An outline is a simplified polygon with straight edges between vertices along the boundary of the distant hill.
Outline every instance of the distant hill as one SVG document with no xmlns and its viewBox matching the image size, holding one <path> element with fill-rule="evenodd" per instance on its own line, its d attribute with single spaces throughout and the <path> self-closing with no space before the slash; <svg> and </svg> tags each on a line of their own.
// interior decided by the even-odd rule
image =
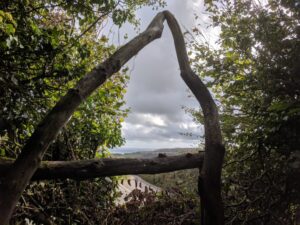
<svg viewBox="0 0 300 225">
<path fill-rule="evenodd" d="M 149 158 L 158 156 L 159 153 L 162 153 L 167 155 L 168 156 L 174 156 L 182 154 L 191 153 L 196 153 L 202 150 L 203 149 L 197 148 L 163 148 L 165 149 L 160 149 L 149 151 L 151 150 L 143 151 L 145 150 L 133 152 L 121 154 L 120 153 L 116 153 L 112 154 L 113 157 L 120 158 Z"/>
</svg>

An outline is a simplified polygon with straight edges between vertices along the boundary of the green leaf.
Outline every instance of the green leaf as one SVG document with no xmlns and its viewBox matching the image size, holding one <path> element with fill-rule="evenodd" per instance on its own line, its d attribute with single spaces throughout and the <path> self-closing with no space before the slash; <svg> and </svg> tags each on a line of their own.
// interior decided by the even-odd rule
<svg viewBox="0 0 300 225">
<path fill-rule="evenodd" d="M 5 150 L 1 148 L 0 151 L 0 155 L 1 157 L 5 157 L 6 156 L 5 151 Z"/>
<path fill-rule="evenodd" d="M 270 111 L 276 111 L 278 112 L 283 111 L 287 109 L 291 106 L 291 103 L 285 102 L 276 102 L 272 103 L 270 107 L 267 109 Z"/>
<path fill-rule="evenodd" d="M 14 34 L 15 33 L 15 29 L 13 25 L 11 24 L 6 24 L 5 27 L 5 32 L 9 35 Z"/>
</svg>

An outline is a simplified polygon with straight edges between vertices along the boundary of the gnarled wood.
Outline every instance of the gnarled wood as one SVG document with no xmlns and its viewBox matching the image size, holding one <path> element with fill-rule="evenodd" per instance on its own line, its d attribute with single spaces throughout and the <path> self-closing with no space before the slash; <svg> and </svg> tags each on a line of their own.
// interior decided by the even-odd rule
<svg viewBox="0 0 300 225">
<path fill-rule="evenodd" d="M 198 154 L 187 154 L 176 156 L 171 156 L 142 159 L 120 158 L 110 158 L 86 160 L 68 161 L 43 161 L 33 176 L 31 180 L 68 179 L 81 180 L 109 176 L 143 174 L 155 174 L 169 172 L 186 169 L 198 168 L 203 163 L 204 153 L 200 153 Z M 0 178 L 12 166 L 13 160 L 0 160 Z"/>
<path fill-rule="evenodd" d="M 216 105 L 209 91 L 199 77 L 192 70 L 190 66 L 184 40 L 180 27 L 174 16 L 170 12 L 166 11 L 164 13 L 167 21 L 172 33 L 173 37 L 182 78 L 195 96 L 201 106 L 204 116 L 205 140 L 205 150 L 204 163 L 201 170 L 201 174 L 199 178 L 199 192 L 202 200 L 201 205 L 205 210 L 206 212 L 202 214 L 202 223 L 205 225 L 211 224 L 212 225 L 219 225 L 224 224 L 224 216 L 223 205 L 221 195 L 221 173 L 225 149 L 223 145 L 218 113 Z"/>
</svg>

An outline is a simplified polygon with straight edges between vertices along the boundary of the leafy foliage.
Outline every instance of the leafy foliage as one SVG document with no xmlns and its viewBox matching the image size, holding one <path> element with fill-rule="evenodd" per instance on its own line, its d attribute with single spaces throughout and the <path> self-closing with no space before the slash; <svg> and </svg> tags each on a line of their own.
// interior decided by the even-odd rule
<svg viewBox="0 0 300 225">
<path fill-rule="evenodd" d="M 117 193 L 115 191 L 115 184 L 106 179 L 97 179 L 93 181 L 83 181 L 79 182 L 73 181 L 44 182 L 34 183 L 29 186 L 21 199 L 11 223 L 14 224 L 24 224 L 26 220 L 34 222 L 36 224 L 101 224 L 106 213 L 105 210 L 109 210 L 113 205 L 113 201 Z"/>
<path fill-rule="evenodd" d="M 101 25 L 110 15 L 115 23 L 120 25 L 127 21 L 135 23 L 134 10 L 138 7 L 146 4 L 155 5 L 157 2 L 140 1 L 136 4 L 130 1 L 121 4 L 117 1 L 33 1 L 7 2 L 0 2 L 1 29 L 0 40 L 1 70 L 0 89 L 2 94 L 0 100 L 2 106 L 0 110 L 1 118 L 7 126 L 1 130 L 3 137 L 5 129 L 8 137 L 1 142 L 1 149 L 5 150 L 7 156 L 14 157 L 26 140 L 30 136 L 38 122 L 44 117 L 46 113 L 54 104 L 76 81 L 97 64 L 113 53 L 115 47 L 107 43 L 108 39 L 104 36 L 99 36 Z M 101 108 L 103 119 L 114 125 L 120 124 L 120 118 L 125 117 L 127 111 L 122 109 L 124 90 L 128 77 L 118 74 L 104 87 L 99 90 L 95 95 L 89 98 L 87 102 L 72 119 L 72 127 L 67 130 L 88 132 L 78 125 L 84 121 L 78 117 L 95 116 L 89 119 L 95 123 L 89 125 L 88 129 L 93 130 L 94 136 L 98 135 L 97 141 L 102 145 L 105 141 L 111 147 L 122 144 L 120 132 L 117 132 L 117 126 L 112 126 L 116 139 L 112 142 L 106 141 L 101 135 L 109 133 L 110 129 L 104 126 L 100 127 L 102 118 L 96 119 L 97 114 L 90 112 L 91 107 L 99 113 Z M 119 14 L 126 14 L 126 17 L 117 15 Z M 83 135 L 79 132 L 76 137 Z M 110 115 L 106 119 L 104 115 Z M 85 147 L 90 148 L 83 143 Z"/>
<path fill-rule="evenodd" d="M 107 224 L 135 224 L 148 225 L 148 224 L 159 225 L 157 224 L 188 225 L 199 224 L 200 219 L 196 216 L 199 215 L 198 208 L 199 210 L 199 202 L 194 198 L 182 192 L 177 189 L 173 188 L 161 194 L 160 195 L 152 192 L 142 192 L 137 189 L 133 190 L 129 195 L 130 197 L 125 205 L 114 208 L 108 215 L 106 220 Z"/>
<path fill-rule="evenodd" d="M 150 183 L 162 188 L 166 190 L 170 188 L 175 188 L 179 189 L 183 192 L 187 192 L 188 193 L 195 198 L 198 198 L 198 188 L 197 184 L 199 172 L 199 169 L 191 169 L 187 170 L 175 171 L 174 172 L 158 174 L 150 175 L 140 175 L 142 178 Z"/>
<path fill-rule="evenodd" d="M 108 38 L 100 33 L 106 21 L 111 18 L 114 24 L 121 26 L 125 21 L 138 25 L 138 20 L 134 14 L 136 9 L 146 5 L 154 7 L 163 6 L 165 2 L 158 0 L 123 1 L 107 0 L 71 1 L 53 0 L 41 1 L 22 0 L 18 1 L 0 1 L 0 94 L 0 156 L 15 158 L 19 153 L 26 140 L 30 137 L 37 125 L 65 92 L 73 86 L 75 82 L 99 63 L 107 58 L 115 51 L 116 47 L 108 43 Z M 121 124 L 129 111 L 124 108 L 124 97 L 126 85 L 129 78 L 126 69 L 116 74 L 81 105 L 60 133 L 57 139 L 50 147 L 44 159 L 49 160 L 73 160 L 107 156 L 107 149 L 121 145 L 125 142 L 121 135 Z M 46 221 L 51 221 L 57 224 L 65 224 L 65 220 L 72 224 L 89 224 L 89 219 L 84 218 L 84 213 L 88 218 L 93 217 L 97 220 L 101 217 L 102 213 L 97 214 L 113 201 L 114 180 L 109 183 L 102 179 L 98 179 L 92 182 L 79 182 L 70 181 L 35 183 L 28 188 L 13 219 L 14 223 L 21 221 L 25 218 L 31 218 L 35 221 L 41 223 L 34 215 L 42 215 Z"/>
<path fill-rule="evenodd" d="M 220 40 L 215 48 L 210 47 L 207 43 L 200 43 L 195 40 L 191 45 L 195 57 L 193 62 L 196 69 L 201 76 L 206 78 L 208 87 L 210 86 L 219 102 L 222 125 L 227 151 L 227 158 L 224 170 L 224 195 L 226 199 L 228 224 L 291 224 L 296 209 L 300 199 L 299 193 L 289 178 L 290 170 L 288 166 L 288 161 L 291 154 L 299 150 L 300 132 L 299 94 L 300 81 L 299 76 L 300 32 L 300 6 L 298 1 L 286 1 L 280 0 L 258 1 L 242 0 L 237 1 L 223 0 L 221 1 L 207 1 L 207 6 L 213 25 L 221 27 Z M 197 120 L 201 122 L 202 116 L 194 110 L 193 114 Z M 194 29 L 197 35 L 200 29 Z"/>
</svg>

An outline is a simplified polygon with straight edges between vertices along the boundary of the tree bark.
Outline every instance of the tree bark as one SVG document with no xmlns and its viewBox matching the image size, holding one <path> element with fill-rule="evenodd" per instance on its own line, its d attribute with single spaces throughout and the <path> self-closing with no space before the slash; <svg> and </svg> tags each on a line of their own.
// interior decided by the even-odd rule
<svg viewBox="0 0 300 225">
<path fill-rule="evenodd" d="M 38 126 L 23 148 L 20 154 L 10 169 L 0 181 L 0 224 L 4 225 L 8 224 L 14 208 L 18 201 L 23 191 L 40 164 L 44 154 L 50 145 L 55 139 L 60 130 L 68 121 L 73 113 L 83 101 L 108 78 L 115 73 L 130 59 L 149 43 L 161 36 L 163 28 L 164 14 L 162 13 L 158 13 L 146 30 L 118 50 L 113 55 L 82 78 L 73 89 L 70 89 L 66 95 L 61 99 Z"/>
<path fill-rule="evenodd" d="M 204 114 L 205 138 L 205 152 L 203 167 L 201 163 L 197 166 L 202 167 L 201 174 L 203 182 L 201 196 L 204 203 L 207 214 L 212 222 L 209 224 L 219 225 L 224 223 L 223 207 L 222 206 L 220 178 L 224 152 L 222 141 L 217 109 L 215 104 L 208 90 L 198 76 L 197 77 L 190 67 L 184 41 L 183 35 L 177 22 L 173 15 L 166 10 L 156 16 L 145 31 L 133 39 L 118 50 L 109 58 L 83 77 L 74 88 L 69 90 L 67 94 L 61 99 L 38 126 L 23 148 L 21 153 L 11 167 L 0 180 L 0 224 L 4 225 L 8 224 L 14 208 L 22 193 L 28 183 L 40 165 L 44 154 L 50 145 L 55 139 L 59 131 L 69 120 L 71 116 L 81 103 L 108 78 L 117 71 L 129 60 L 148 44 L 161 36 L 163 29 L 163 22 L 166 19 L 173 35 L 182 78 L 195 95 L 201 106 Z"/>
<path fill-rule="evenodd" d="M 203 165 L 199 165 L 199 168 L 202 167 L 200 172 L 199 183 L 199 192 L 201 199 L 201 207 L 204 207 L 206 213 L 201 216 L 206 218 L 203 225 L 220 225 L 224 224 L 224 212 L 221 194 L 221 173 L 225 149 L 223 145 L 218 113 L 216 105 L 209 91 L 199 77 L 192 70 L 190 66 L 184 40 L 179 24 L 173 15 L 170 12 L 166 11 L 164 13 L 167 21 L 172 33 L 182 78 L 195 96 L 201 106 L 204 116 L 205 140 L 205 153 Z"/>
<path fill-rule="evenodd" d="M 175 171 L 180 170 L 198 168 L 203 163 L 204 153 L 194 154 L 189 154 L 174 156 L 159 157 L 143 159 L 119 158 L 109 158 L 85 160 L 69 161 L 43 161 L 31 179 L 31 181 L 41 180 L 62 179 L 67 179 L 81 180 L 109 176 L 129 175 L 140 174 L 155 174 Z M 13 160 L 0 160 L 0 177 L 10 169 L 13 163 Z"/>
</svg>

